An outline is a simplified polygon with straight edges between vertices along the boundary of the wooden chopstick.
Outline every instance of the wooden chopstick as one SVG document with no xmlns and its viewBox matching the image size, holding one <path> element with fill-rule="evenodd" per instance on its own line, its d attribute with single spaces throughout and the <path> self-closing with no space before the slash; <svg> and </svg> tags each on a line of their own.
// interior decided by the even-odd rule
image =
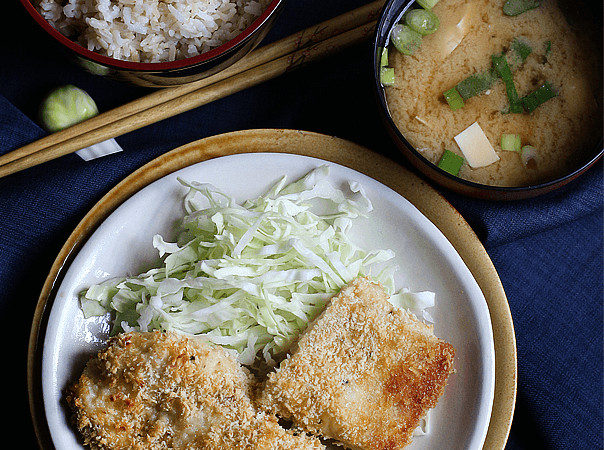
<svg viewBox="0 0 604 450">
<path fill-rule="evenodd" d="M 204 79 L 180 86 L 159 90 L 62 131 L 47 136 L 4 155 L 0 156 L 0 177 L 5 176 L 78 150 L 107 139 L 113 138 L 200 106 L 268 80 L 305 64 L 330 55 L 346 47 L 361 41 L 372 35 L 376 19 L 383 5 L 383 0 L 379 0 L 304 30 L 274 43 L 255 50 L 227 69 Z"/>
</svg>

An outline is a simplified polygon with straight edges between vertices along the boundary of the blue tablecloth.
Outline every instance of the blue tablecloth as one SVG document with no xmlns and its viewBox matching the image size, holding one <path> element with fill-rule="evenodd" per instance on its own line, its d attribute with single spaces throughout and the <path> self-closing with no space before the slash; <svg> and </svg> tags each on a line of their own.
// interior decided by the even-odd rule
<svg viewBox="0 0 604 450">
<path fill-rule="evenodd" d="M 2 384 L 9 397 L 3 404 L 17 435 L 24 440 L 22 448 L 36 447 L 27 405 L 26 364 L 28 336 L 35 305 L 43 283 L 58 252 L 77 223 L 101 196 L 138 167 L 171 149 L 191 141 L 229 131 L 256 128 L 290 128 L 314 131 L 349 139 L 404 163 L 388 138 L 377 112 L 371 86 L 370 45 L 356 46 L 326 60 L 203 107 L 116 138 L 125 151 L 86 163 L 73 154 L 0 180 L 0 314 L 4 332 Z M 444 196 L 457 208 L 479 236 L 498 271 L 507 294 L 514 321 L 518 348 L 518 397 L 513 425 L 508 444 L 508 449 L 602 449 L 603 216 L 602 167 L 600 163 L 581 178 L 556 192 L 533 200 L 499 203 L 469 199 L 443 190 Z M 46 91 L 60 84 L 74 83 L 88 91 L 104 111 L 146 94 L 149 90 L 95 77 L 70 64 L 53 46 L 38 40 L 43 37 L 17 2 L 6 2 L 11 26 L 2 28 L 0 80 L 0 154 L 45 135 L 36 123 L 36 108 Z M 362 0 L 289 2 L 267 40 L 277 39 L 363 4 Z"/>
</svg>

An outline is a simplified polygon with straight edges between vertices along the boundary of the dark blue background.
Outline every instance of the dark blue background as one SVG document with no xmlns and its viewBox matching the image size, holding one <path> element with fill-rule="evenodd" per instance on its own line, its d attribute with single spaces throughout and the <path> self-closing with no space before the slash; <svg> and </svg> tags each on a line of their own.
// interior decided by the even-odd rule
<svg viewBox="0 0 604 450">
<path fill-rule="evenodd" d="M 171 149 L 194 140 L 224 132 L 255 128 L 289 128 L 315 131 L 348 139 L 384 154 L 405 165 L 389 140 L 377 112 L 371 86 L 370 44 L 357 46 L 326 60 L 203 107 L 117 138 L 125 152 L 86 163 L 73 154 L 0 180 L 0 315 L 4 332 L 2 384 L 8 397 L 2 402 L 17 436 L 24 438 L 22 448 L 36 447 L 27 405 L 26 374 L 27 345 L 33 313 L 42 285 L 60 248 L 82 217 L 107 191 L 141 165 Z M 458 209 L 479 236 L 498 271 L 508 297 L 516 329 L 518 352 L 518 399 L 508 449 L 602 449 L 602 346 L 603 250 L 602 167 L 600 163 L 580 179 L 562 190 L 534 200 L 500 203 L 472 200 L 444 191 L 443 195 Z M 53 46 L 47 43 L 17 1 L 4 2 L 5 25 L 2 29 L 0 73 L 0 154 L 29 142 L 45 134 L 35 123 L 37 104 L 46 92 L 57 85 L 73 83 L 90 92 L 103 112 L 151 91 L 92 76 L 71 65 Z M 267 41 L 279 38 L 366 3 L 361 0 L 289 1 Z"/>
</svg>

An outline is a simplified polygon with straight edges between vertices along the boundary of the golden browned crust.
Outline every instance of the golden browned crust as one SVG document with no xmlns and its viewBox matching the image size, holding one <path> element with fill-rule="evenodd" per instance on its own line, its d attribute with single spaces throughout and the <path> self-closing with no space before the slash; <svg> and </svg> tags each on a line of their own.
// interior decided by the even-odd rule
<svg viewBox="0 0 604 450">
<path fill-rule="evenodd" d="M 157 449 L 166 448 L 201 449 L 315 449 L 324 448 L 318 440 L 301 433 L 297 435 L 280 427 L 275 416 L 256 409 L 249 396 L 253 385 L 253 378 L 226 350 L 197 339 L 174 333 L 123 333 L 111 339 L 106 349 L 89 361 L 80 378 L 69 390 L 67 400 L 73 409 L 75 422 L 87 445 L 94 449 Z"/>
<path fill-rule="evenodd" d="M 319 317 L 304 333 L 292 353 L 267 380 L 259 400 L 260 405 L 269 411 L 292 421 L 303 430 L 329 438 L 355 449 L 398 449 L 410 443 L 413 432 L 428 409 L 435 406 L 453 369 L 454 347 L 433 336 L 432 327 L 422 323 L 402 309 L 393 307 L 381 285 L 373 283 L 366 277 L 354 281 L 337 295 Z"/>
</svg>

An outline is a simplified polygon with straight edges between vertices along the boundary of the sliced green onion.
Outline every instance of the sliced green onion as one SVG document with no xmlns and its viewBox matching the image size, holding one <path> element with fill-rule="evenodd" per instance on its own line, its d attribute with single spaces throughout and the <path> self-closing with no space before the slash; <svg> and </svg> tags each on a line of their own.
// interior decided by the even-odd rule
<svg viewBox="0 0 604 450">
<path fill-rule="evenodd" d="M 536 160 L 537 156 L 537 152 L 536 148 L 530 145 L 526 145 L 522 147 L 521 154 L 521 159 L 524 166 L 529 169 L 535 169 L 537 166 L 537 162 Z"/>
<path fill-rule="evenodd" d="M 500 75 L 494 66 L 482 72 L 470 75 L 455 86 L 455 87 L 465 101 L 472 97 L 480 94 L 491 88 L 493 84 L 497 81 Z M 523 63 L 532 51 L 530 46 L 516 37 L 510 45 L 510 50 L 506 55 L 509 61 L 510 70 L 517 68 Z"/>
<path fill-rule="evenodd" d="M 443 154 L 437 165 L 441 169 L 455 176 L 457 176 L 464 161 L 464 158 L 460 156 L 449 150 L 445 149 Z"/>
<path fill-rule="evenodd" d="M 413 30 L 422 35 L 428 35 L 437 31 L 440 25 L 439 17 L 430 10 L 422 9 L 411 9 L 405 16 L 405 23 Z"/>
<path fill-rule="evenodd" d="M 380 60 L 380 67 L 384 67 L 388 66 L 389 62 L 388 53 L 388 49 L 389 48 L 386 47 L 382 48 Z"/>
<path fill-rule="evenodd" d="M 554 89 L 549 82 L 546 82 L 534 91 L 521 99 L 523 105 L 527 112 L 531 113 L 539 106 L 549 100 L 557 96 L 558 95 Z"/>
<path fill-rule="evenodd" d="M 501 54 L 502 55 L 492 55 L 492 61 L 495 69 L 504 82 L 506 87 L 506 91 L 510 105 L 509 110 L 510 113 L 523 113 L 523 108 L 521 103 L 513 80 L 513 76 L 505 55 Z"/>
<path fill-rule="evenodd" d="M 521 136 L 518 134 L 511 134 L 503 133 L 501 140 L 501 146 L 502 150 L 520 152 L 521 150 Z"/>
<path fill-rule="evenodd" d="M 381 66 L 380 73 L 380 81 L 382 85 L 389 86 L 393 85 L 395 81 L 395 73 L 394 68 L 382 67 Z"/>
<path fill-rule="evenodd" d="M 406 25 L 398 24 L 393 27 L 391 34 L 391 40 L 396 49 L 401 53 L 407 55 L 411 55 L 420 47 L 422 40 L 422 35 L 413 30 Z"/>
<path fill-rule="evenodd" d="M 532 52 L 532 48 L 523 40 L 519 38 L 515 38 L 510 45 L 510 50 L 509 55 L 508 62 L 512 67 L 512 69 L 516 69 L 525 62 L 528 57 Z"/>
<path fill-rule="evenodd" d="M 425 9 L 430 10 L 437 4 L 439 0 L 416 0 L 416 3 L 420 6 Z"/>
<path fill-rule="evenodd" d="M 540 6 L 540 1 L 536 0 L 506 0 L 503 7 L 503 11 L 505 15 L 512 16 L 516 16 L 532 9 L 534 9 Z"/>
<path fill-rule="evenodd" d="M 387 67 L 389 62 L 388 53 L 388 48 L 386 47 L 381 50 L 380 65 L 380 81 L 382 85 L 390 86 L 394 84 L 395 80 L 395 73 L 394 68 Z"/>
<path fill-rule="evenodd" d="M 455 87 L 454 87 L 442 93 L 444 96 L 452 111 L 454 111 L 463 107 L 464 105 L 464 100 Z"/>
<path fill-rule="evenodd" d="M 546 59 L 550 56 L 549 55 L 551 52 L 552 45 L 551 40 L 547 40 L 545 44 L 545 57 Z"/>
<path fill-rule="evenodd" d="M 464 100 L 467 100 L 472 97 L 480 94 L 489 89 L 498 78 L 496 73 L 493 69 L 489 69 L 481 73 L 471 75 L 459 83 L 455 87 Z"/>
<path fill-rule="evenodd" d="M 495 66 L 492 67 L 482 72 L 473 74 L 468 77 L 457 84 L 455 88 L 464 100 L 468 100 L 470 98 L 481 94 L 491 88 L 493 85 L 501 76 Z M 521 66 L 532 51 L 530 46 L 519 38 L 515 38 L 510 44 L 510 49 L 503 58 L 506 66 L 508 66 L 510 73 L 505 76 L 509 85 L 511 79 L 511 71 Z M 513 112 L 522 112 L 522 107 L 516 105 L 519 101 L 514 103 Z M 515 87 L 511 86 L 508 94 L 514 98 Z M 503 60 L 501 60 L 500 65 L 504 71 Z M 508 79 L 507 75 L 510 75 Z"/>
</svg>

